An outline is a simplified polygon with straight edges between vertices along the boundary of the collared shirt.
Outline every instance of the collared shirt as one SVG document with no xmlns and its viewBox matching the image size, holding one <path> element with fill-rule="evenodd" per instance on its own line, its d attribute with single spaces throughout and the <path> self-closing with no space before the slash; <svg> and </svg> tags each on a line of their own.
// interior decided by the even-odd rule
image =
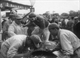
<svg viewBox="0 0 80 58">
<path fill-rule="evenodd" d="M 2 46 L 7 46 L 5 47 L 7 51 L 6 52 L 7 53 L 4 53 L 5 51 L 6 50 L 0 49 L 4 52 L 1 52 L 5 54 L 7 55 L 8 58 L 13 58 L 17 53 L 18 48 L 22 45 L 23 42 L 25 42 L 27 36 L 25 35 L 16 35 L 14 36 L 13 36 L 8 39 L 2 43 Z"/>
<path fill-rule="evenodd" d="M 80 47 L 80 39 L 72 32 L 67 30 L 61 29 L 59 30 L 59 34 L 61 45 L 62 49 L 66 51 L 70 54 L 73 54 L 73 52 L 76 48 Z"/>
<path fill-rule="evenodd" d="M 22 27 L 24 26 L 18 25 L 14 22 L 9 26 L 8 32 L 9 36 L 12 36 L 18 34 L 26 34 L 27 36 L 27 28 Z"/>
</svg>

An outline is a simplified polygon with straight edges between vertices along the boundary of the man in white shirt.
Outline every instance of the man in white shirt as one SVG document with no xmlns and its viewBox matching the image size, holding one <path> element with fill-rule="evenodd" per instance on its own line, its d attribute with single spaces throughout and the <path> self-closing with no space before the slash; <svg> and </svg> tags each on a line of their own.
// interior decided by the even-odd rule
<svg viewBox="0 0 80 58">
<path fill-rule="evenodd" d="M 27 47 L 31 47 L 36 48 L 34 47 L 38 48 L 39 46 L 38 45 L 41 41 L 39 36 L 35 35 L 33 35 L 29 37 L 28 37 L 25 35 L 16 35 L 14 36 L 13 36 L 8 39 L 2 43 L 1 48 L 1 54 L 2 54 L 4 58 L 14 58 L 27 57 L 30 55 L 31 49 L 28 53 L 28 50 L 25 54 L 25 51 L 29 48 Z M 19 49 L 20 49 L 20 50 L 19 51 Z"/>
<path fill-rule="evenodd" d="M 49 25 L 49 29 L 50 33 L 54 36 L 57 36 L 60 42 L 60 44 L 63 51 L 64 49 L 64 54 L 66 55 L 70 55 L 74 54 L 75 49 L 77 53 L 75 53 L 79 56 L 77 57 L 80 57 L 80 51 L 79 53 L 80 49 L 78 49 L 80 46 L 80 39 L 72 32 L 68 30 L 62 29 L 59 28 L 58 24 L 54 23 L 52 23 Z M 78 50 L 79 51 L 76 50 L 77 48 Z"/>
<path fill-rule="evenodd" d="M 15 15 L 15 19 L 9 27 L 8 29 L 8 33 L 10 37 L 17 34 L 23 34 L 27 35 L 27 30 L 28 28 L 27 27 L 23 27 L 21 23 L 22 17 L 18 16 L 20 15 Z"/>
</svg>

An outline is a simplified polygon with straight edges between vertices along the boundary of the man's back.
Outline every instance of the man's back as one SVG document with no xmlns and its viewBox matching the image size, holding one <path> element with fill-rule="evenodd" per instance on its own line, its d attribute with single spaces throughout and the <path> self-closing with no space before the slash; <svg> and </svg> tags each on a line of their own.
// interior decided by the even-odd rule
<svg viewBox="0 0 80 58">
<path fill-rule="evenodd" d="M 22 45 L 22 42 L 25 41 L 25 40 L 27 36 L 25 35 L 16 35 L 11 37 L 5 41 L 7 43 L 8 47 L 9 47 L 15 43 L 18 43 Z"/>
<path fill-rule="evenodd" d="M 60 29 L 60 40 L 63 42 L 60 42 L 64 44 L 64 42 L 66 42 L 72 45 L 72 46 L 74 50 L 79 47 L 80 47 L 80 41 L 78 37 L 72 32 L 67 30 L 62 29 L 61 31 Z M 65 47 L 67 46 L 65 45 L 64 45 Z"/>
<path fill-rule="evenodd" d="M 18 49 L 26 39 L 27 36 L 25 35 L 17 35 L 13 36 L 4 41 L 1 45 L 1 54 L 6 58 L 8 56 L 9 57 L 13 57 L 14 55 L 15 54 L 16 54 Z"/>
</svg>

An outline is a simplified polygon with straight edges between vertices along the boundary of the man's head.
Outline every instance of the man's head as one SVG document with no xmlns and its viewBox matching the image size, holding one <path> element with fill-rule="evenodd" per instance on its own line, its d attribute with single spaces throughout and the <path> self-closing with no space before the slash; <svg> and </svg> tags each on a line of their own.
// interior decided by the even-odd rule
<svg viewBox="0 0 80 58">
<path fill-rule="evenodd" d="M 35 21 L 33 22 L 42 29 L 43 29 L 47 27 L 49 23 L 46 19 L 47 18 L 42 17 L 44 16 L 38 15 L 40 16 L 37 16 Z"/>
<path fill-rule="evenodd" d="M 51 23 L 48 28 L 51 34 L 55 36 L 58 34 L 59 29 L 59 25 L 56 23 Z"/>
<path fill-rule="evenodd" d="M 27 44 L 34 47 L 39 48 L 39 44 L 41 43 L 41 40 L 39 36 L 37 35 L 30 35 L 32 36 L 28 37 L 27 42 Z"/>
<path fill-rule="evenodd" d="M 13 16 L 15 17 L 15 20 L 16 24 L 20 25 L 19 24 L 21 23 L 22 17 L 18 15 Z"/>
<path fill-rule="evenodd" d="M 34 21 L 36 18 L 36 14 L 34 13 L 30 13 L 29 15 L 29 19 L 30 21 Z"/>
<path fill-rule="evenodd" d="M 79 18 L 78 17 L 74 17 L 75 22 L 78 22 Z"/>
<path fill-rule="evenodd" d="M 9 23 L 12 23 L 13 20 L 11 16 L 9 16 L 8 19 L 9 19 Z"/>
</svg>

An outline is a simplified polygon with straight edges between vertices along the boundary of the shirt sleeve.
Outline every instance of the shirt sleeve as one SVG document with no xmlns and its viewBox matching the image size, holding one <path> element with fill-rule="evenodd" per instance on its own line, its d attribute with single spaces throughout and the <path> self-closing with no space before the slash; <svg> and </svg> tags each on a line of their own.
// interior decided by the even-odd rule
<svg viewBox="0 0 80 58">
<path fill-rule="evenodd" d="M 32 31 L 32 35 L 35 34 L 39 34 L 39 28 L 38 27 L 34 27 L 36 28 Z"/>
<path fill-rule="evenodd" d="M 17 34 L 13 33 L 15 32 L 15 30 L 13 26 L 9 26 L 8 33 L 10 37 Z"/>
<path fill-rule="evenodd" d="M 49 32 L 48 28 L 47 28 L 43 30 L 43 35 L 45 39 L 45 41 L 49 41 L 50 32 Z"/>
<path fill-rule="evenodd" d="M 7 57 L 9 58 L 13 58 L 17 53 L 18 48 L 20 47 L 20 43 L 19 42 L 15 42 L 9 49 L 7 53 Z"/>
<path fill-rule="evenodd" d="M 73 48 L 70 41 L 67 39 L 69 38 L 68 35 L 62 34 L 60 36 L 61 46 L 64 51 L 66 51 L 67 54 L 73 54 Z"/>
</svg>

